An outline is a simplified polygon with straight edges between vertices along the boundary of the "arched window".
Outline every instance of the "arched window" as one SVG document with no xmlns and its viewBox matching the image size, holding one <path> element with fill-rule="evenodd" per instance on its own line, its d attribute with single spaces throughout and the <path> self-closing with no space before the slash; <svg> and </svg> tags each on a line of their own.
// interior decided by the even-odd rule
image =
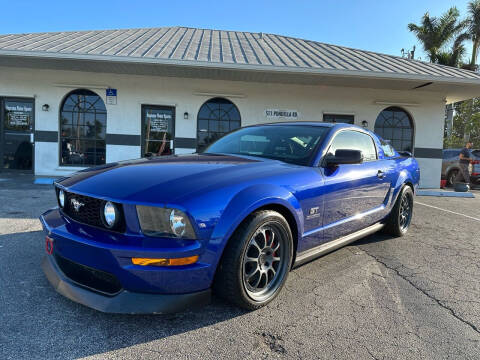
<svg viewBox="0 0 480 360">
<path fill-rule="evenodd" d="M 386 140 L 389 140 L 391 145 L 398 151 L 406 151 L 413 152 L 413 141 L 414 129 L 413 122 L 409 114 L 399 107 L 390 107 L 383 110 L 377 117 L 375 124 L 374 132 Z"/>
<path fill-rule="evenodd" d="M 210 144 L 227 133 L 240 127 L 241 125 L 241 119 L 240 114 L 236 106 L 229 100 L 222 98 L 212 98 L 203 104 L 200 109 L 197 118 L 197 151 L 202 151 Z"/>
<path fill-rule="evenodd" d="M 106 147 L 105 143 L 106 131 L 106 121 L 107 113 L 105 105 L 101 97 L 89 90 L 83 89 L 79 89 L 71 92 L 66 96 L 60 107 L 60 165 L 87 166 L 105 164 Z"/>
</svg>

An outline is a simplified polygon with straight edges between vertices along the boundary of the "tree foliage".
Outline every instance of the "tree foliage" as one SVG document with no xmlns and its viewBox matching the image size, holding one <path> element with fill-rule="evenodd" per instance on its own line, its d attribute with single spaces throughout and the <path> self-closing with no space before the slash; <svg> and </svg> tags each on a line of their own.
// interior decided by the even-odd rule
<svg viewBox="0 0 480 360">
<path fill-rule="evenodd" d="M 476 62 L 480 44 L 480 0 L 471 0 L 468 4 L 468 13 L 466 19 L 461 20 L 459 11 L 456 7 L 452 7 L 439 17 L 430 16 L 428 12 L 423 15 L 419 24 L 412 23 L 408 24 L 408 28 L 418 38 L 429 58 L 430 62 L 455 67 L 462 67 L 474 71 L 478 69 Z M 444 148 L 455 148 L 462 147 L 468 139 L 472 141 L 476 147 L 480 148 L 480 98 L 476 98 L 455 104 L 456 113 L 453 120 L 453 124 L 450 134 L 445 129 L 444 142 Z M 465 41 L 472 41 L 472 51 L 471 58 L 467 63 L 463 61 L 466 54 Z"/>
<path fill-rule="evenodd" d="M 450 136 L 445 133 L 444 144 L 444 148 L 455 148 L 462 147 L 465 143 L 466 139 L 472 141 L 475 147 L 480 148 L 480 98 L 476 98 L 456 104 L 455 109 L 455 115 L 453 119 L 453 127 Z"/>
<path fill-rule="evenodd" d="M 438 63 L 451 66 L 459 66 L 465 52 L 464 41 L 471 37 L 464 31 L 469 24 L 468 20 L 459 21 L 460 13 L 456 7 L 451 7 L 448 11 L 439 17 L 430 16 L 427 11 L 422 18 L 420 24 L 410 23 L 408 26 L 409 30 L 414 33 L 422 45 L 429 58 L 432 63 Z M 447 48 L 451 42 L 452 44 L 451 48 Z"/>
<path fill-rule="evenodd" d="M 472 41 L 472 56 L 469 66 L 473 71 L 476 67 L 476 64 L 478 49 L 480 45 L 480 0 L 474 0 L 469 2 L 468 7 L 469 18 L 468 19 L 468 33 Z"/>
</svg>

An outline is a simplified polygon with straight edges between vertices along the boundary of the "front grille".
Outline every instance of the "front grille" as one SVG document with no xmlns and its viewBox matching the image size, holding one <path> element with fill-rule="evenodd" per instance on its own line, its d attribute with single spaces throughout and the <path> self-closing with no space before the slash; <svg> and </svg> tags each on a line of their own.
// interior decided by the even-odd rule
<svg viewBox="0 0 480 360">
<path fill-rule="evenodd" d="M 120 218 L 115 228 L 111 229 L 105 226 L 102 219 L 102 212 L 105 201 L 97 198 L 86 196 L 64 191 L 65 195 L 65 207 L 62 209 L 64 213 L 75 221 L 85 224 L 117 232 L 125 232 L 125 223 L 123 213 L 123 209 L 121 204 L 115 203 L 119 212 Z M 72 203 L 72 198 L 84 205 L 79 207 L 77 212 Z M 57 190 L 57 198 L 58 196 L 58 188 Z"/>
<path fill-rule="evenodd" d="M 110 273 L 99 270 L 74 262 L 55 253 L 55 259 L 59 267 L 64 274 L 73 281 L 90 289 L 109 295 L 114 295 L 122 290 L 122 286 L 116 277 Z"/>
</svg>

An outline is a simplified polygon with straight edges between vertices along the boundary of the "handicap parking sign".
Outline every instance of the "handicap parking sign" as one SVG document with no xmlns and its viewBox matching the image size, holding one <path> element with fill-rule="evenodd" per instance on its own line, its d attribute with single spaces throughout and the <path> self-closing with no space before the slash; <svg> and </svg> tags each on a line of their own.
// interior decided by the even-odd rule
<svg viewBox="0 0 480 360">
<path fill-rule="evenodd" d="M 117 89 L 109 88 L 107 88 L 106 91 L 106 96 L 107 104 L 112 105 L 116 105 L 117 103 Z"/>
</svg>

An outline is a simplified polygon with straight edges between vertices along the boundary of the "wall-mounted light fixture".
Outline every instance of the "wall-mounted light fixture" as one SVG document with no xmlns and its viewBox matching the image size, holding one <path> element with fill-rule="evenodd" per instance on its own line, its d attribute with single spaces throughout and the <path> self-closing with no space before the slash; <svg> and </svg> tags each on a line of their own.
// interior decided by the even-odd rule
<svg viewBox="0 0 480 360">
<path fill-rule="evenodd" d="M 186 121 L 189 117 L 189 113 L 188 112 L 184 112 L 184 119 L 186 119 Z"/>
<path fill-rule="evenodd" d="M 49 111 L 50 106 L 48 104 L 44 104 L 43 106 L 42 104 L 42 110 L 45 111 Z"/>
<path fill-rule="evenodd" d="M 362 122 L 362 127 L 364 128 L 368 128 L 368 121 L 364 120 Z"/>
</svg>

